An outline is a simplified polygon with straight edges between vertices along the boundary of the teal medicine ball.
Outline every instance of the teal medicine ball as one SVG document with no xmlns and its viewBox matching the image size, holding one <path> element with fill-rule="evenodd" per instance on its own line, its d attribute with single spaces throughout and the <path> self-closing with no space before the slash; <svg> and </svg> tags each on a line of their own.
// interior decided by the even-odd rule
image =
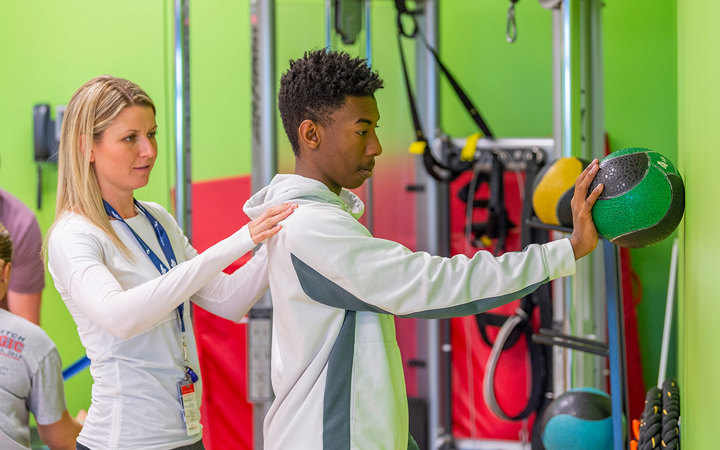
<svg viewBox="0 0 720 450">
<path fill-rule="evenodd" d="M 607 450 L 613 448 L 612 431 L 611 404 L 610 398 L 605 392 L 591 388 L 576 388 L 563 393 L 550 403 L 544 412 L 541 419 L 541 438 L 546 450 Z"/>
<path fill-rule="evenodd" d="M 620 247 L 640 248 L 665 240 L 675 229 L 684 214 L 684 185 L 680 174 L 669 160 L 660 153 L 644 148 L 628 148 L 610 154 L 599 162 L 599 170 L 588 192 L 592 191 L 598 183 L 604 183 L 604 189 L 593 208 L 592 215 L 599 234 Z"/>
</svg>

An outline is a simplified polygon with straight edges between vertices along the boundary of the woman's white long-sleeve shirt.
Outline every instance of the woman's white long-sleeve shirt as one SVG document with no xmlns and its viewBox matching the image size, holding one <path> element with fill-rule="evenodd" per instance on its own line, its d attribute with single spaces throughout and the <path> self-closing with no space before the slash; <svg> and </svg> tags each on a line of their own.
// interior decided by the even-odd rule
<svg viewBox="0 0 720 450">
<path fill-rule="evenodd" d="M 184 378 L 183 341 L 176 307 L 183 302 L 189 363 L 198 374 L 199 366 L 189 303 L 194 303 L 215 314 L 238 322 L 268 287 L 265 253 L 262 249 L 246 264 L 230 276 L 221 271 L 254 247 L 247 226 L 200 254 L 191 246 L 172 216 L 162 206 L 148 202 L 141 203 L 162 224 L 168 235 L 178 264 L 162 277 L 125 224 L 111 220 L 114 230 L 133 255 L 130 259 L 103 232 L 80 215 L 69 213 L 58 220 L 48 240 L 49 269 L 57 289 L 75 321 L 81 341 L 91 361 L 90 371 L 93 377 L 92 402 L 78 442 L 92 449 L 169 449 L 199 441 L 200 436 L 187 436 L 176 383 Z M 148 218 L 141 213 L 125 221 L 169 268 Z M 201 376 L 196 388 L 198 402 L 202 392 Z"/>
</svg>

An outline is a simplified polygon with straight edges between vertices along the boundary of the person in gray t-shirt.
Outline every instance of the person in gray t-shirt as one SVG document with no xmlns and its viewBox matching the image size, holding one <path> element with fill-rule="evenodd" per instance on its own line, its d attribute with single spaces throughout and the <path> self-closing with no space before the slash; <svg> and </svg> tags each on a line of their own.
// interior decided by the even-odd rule
<svg viewBox="0 0 720 450">
<path fill-rule="evenodd" d="M 42 440 L 52 449 L 74 449 L 76 438 L 82 427 L 67 411 L 63 386 L 61 360 L 54 343 L 41 328 L 27 320 L 0 308 L 0 406 L 0 448 L 4 449 L 29 448 L 30 443 L 29 420 L 29 413 L 33 414 L 38 425 L 38 431 Z M 9 233 L 2 223 L 0 223 L 0 298 L 4 295 L 8 287 L 10 278 L 12 254 L 12 243 Z"/>
</svg>

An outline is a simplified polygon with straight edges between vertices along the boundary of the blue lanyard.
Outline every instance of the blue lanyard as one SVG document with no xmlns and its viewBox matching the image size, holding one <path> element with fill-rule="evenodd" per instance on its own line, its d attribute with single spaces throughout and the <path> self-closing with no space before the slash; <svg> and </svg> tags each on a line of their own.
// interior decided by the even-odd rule
<svg viewBox="0 0 720 450">
<path fill-rule="evenodd" d="M 154 230 L 157 239 L 163 253 L 171 268 L 175 267 L 177 264 L 173 250 L 168 236 L 165 230 L 157 219 L 148 212 L 137 200 L 133 199 L 134 204 L 149 220 Z M 106 213 L 124 224 L 131 232 L 162 276 L 169 270 L 155 253 L 133 229 L 125 221 L 110 204 L 103 200 L 103 202 Z M 184 303 L 181 303 L 176 309 L 180 321 L 183 343 L 183 352 L 185 352 L 185 327 L 183 314 L 184 310 Z M 193 382 L 197 381 L 197 376 L 187 364 L 187 357 L 185 357 L 186 361 L 186 372 Z"/>
<path fill-rule="evenodd" d="M 148 219 L 152 225 L 159 244 L 163 253 L 171 268 L 177 265 L 173 250 L 166 232 L 158 220 L 153 217 L 138 201 L 134 199 L 134 204 Z M 155 253 L 133 229 L 124 220 L 110 204 L 103 200 L 104 207 L 107 214 L 126 225 L 162 276 L 169 270 Z M 180 320 L 181 328 L 182 332 L 185 333 L 185 328 L 183 314 L 184 305 L 182 302 L 177 308 Z"/>
</svg>

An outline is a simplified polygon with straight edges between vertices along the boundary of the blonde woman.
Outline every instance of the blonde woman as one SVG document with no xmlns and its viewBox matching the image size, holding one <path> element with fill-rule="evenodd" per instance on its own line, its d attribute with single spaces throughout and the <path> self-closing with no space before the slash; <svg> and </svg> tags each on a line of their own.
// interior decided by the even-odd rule
<svg viewBox="0 0 720 450">
<path fill-rule="evenodd" d="M 190 244 L 170 214 L 158 204 L 135 200 L 133 191 L 147 184 L 157 156 L 155 106 L 147 94 L 137 85 L 127 80 L 104 76 L 91 79 L 74 93 L 65 112 L 59 149 L 56 218 L 47 241 L 49 269 L 56 287 L 77 324 L 79 335 L 90 360 L 93 379 L 92 401 L 85 424 L 77 442 L 77 449 L 203 449 L 199 416 L 201 380 L 190 312 L 190 301 L 221 317 L 239 321 L 268 287 L 265 256 L 262 250 L 232 276 L 221 273 L 228 265 L 280 230 L 279 222 L 291 213 L 296 205 L 282 204 L 199 255 Z"/>
</svg>

